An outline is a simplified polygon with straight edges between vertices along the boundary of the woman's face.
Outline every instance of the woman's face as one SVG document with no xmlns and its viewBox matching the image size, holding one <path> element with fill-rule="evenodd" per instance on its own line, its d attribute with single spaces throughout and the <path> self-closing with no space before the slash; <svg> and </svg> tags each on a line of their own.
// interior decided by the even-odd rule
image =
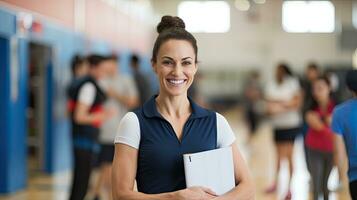
<svg viewBox="0 0 357 200">
<path fill-rule="evenodd" d="M 160 48 L 157 55 L 156 62 L 151 63 L 156 74 L 157 74 L 160 85 L 160 93 L 166 94 L 172 96 L 187 95 L 187 91 L 193 81 L 195 75 L 197 71 L 197 66 L 195 62 L 196 57 L 194 50 L 192 46 L 188 41 L 171 39 L 163 43 Z"/>
<path fill-rule="evenodd" d="M 282 81 L 284 77 L 285 73 L 284 69 L 282 67 L 278 66 L 276 70 L 276 78 L 278 81 Z"/>
<path fill-rule="evenodd" d="M 78 66 L 75 72 L 75 76 L 77 77 L 81 77 L 86 76 L 89 72 L 89 67 L 87 62 L 83 62 L 83 63 L 79 65 L 81 66 Z"/>
<path fill-rule="evenodd" d="M 325 80 L 319 79 L 315 81 L 314 80 L 313 87 L 313 95 L 316 101 L 319 102 L 323 101 L 329 98 L 330 90 L 330 88 L 328 84 Z"/>
</svg>

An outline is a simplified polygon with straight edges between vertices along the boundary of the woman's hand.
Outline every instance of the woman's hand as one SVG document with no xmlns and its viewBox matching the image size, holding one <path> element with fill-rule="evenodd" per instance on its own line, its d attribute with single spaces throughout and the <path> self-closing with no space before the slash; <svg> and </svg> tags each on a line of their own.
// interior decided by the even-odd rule
<svg viewBox="0 0 357 200">
<path fill-rule="evenodd" d="M 203 187 L 189 187 L 189 188 L 177 191 L 176 194 L 176 198 L 174 199 L 183 200 L 207 200 L 215 198 L 217 196 L 211 189 Z"/>
<path fill-rule="evenodd" d="M 283 103 L 272 102 L 268 102 L 267 105 L 267 114 L 269 115 L 273 115 L 281 113 L 285 111 L 285 109 L 281 104 Z"/>
</svg>

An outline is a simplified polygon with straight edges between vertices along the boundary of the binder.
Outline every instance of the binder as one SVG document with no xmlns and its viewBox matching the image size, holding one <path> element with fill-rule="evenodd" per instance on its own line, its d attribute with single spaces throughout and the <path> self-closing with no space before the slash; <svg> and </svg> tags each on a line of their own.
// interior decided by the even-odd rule
<svg viewBox="0 0 357 200">
<path fill-rule="evenodd" d="M 222 148 L 213 150 L 196 153 L 188 154 L 183 154 L 186 183 L 186 187 L 199 186 L 206 187 L 211 189 L 218 195 L 222 195 L 229 191 L 235 187 L 234 168 L 232 151 L 232 147 Z"/>
</svg>

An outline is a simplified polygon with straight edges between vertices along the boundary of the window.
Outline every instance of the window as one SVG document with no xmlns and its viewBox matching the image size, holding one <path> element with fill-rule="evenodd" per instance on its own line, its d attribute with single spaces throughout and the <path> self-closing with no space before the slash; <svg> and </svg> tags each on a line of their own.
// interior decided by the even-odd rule
<svg viewBox="0 0 357 200">
<path fill-rule="evenodd" d="M 186 29 L 191 32 L 217 33 L 221 33 L 228 32 L 230 28 L 230 8 L 226 1 L 222 1 L 184 1 L 179 4 L 178 9 L 178 16 L 183 19 L 186 25 Z"/>
<path fill-rule="evenodd" d="M 284 1 L 282 9 L 282 23 L 283 29 L 287 32 L 291 32 L 302 33 L 306 32 L 325 33 L 330 33 L 334 31 L 335 27 L 335 12 L 333 4 L 329 1 Z"/>
</svg>

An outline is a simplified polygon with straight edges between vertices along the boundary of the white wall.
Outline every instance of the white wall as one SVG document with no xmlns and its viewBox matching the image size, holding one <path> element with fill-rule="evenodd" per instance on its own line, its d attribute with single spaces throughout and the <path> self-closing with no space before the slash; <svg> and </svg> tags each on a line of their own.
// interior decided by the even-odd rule
<svg viewBox="0 0 357 200">
<path fill-rule="evenodd" d="M 352 26 L 352 5 L 351 0 L 332 0 L 335 6 L 336 20 L 336 31 L 333 33 L 313 33 L 305 34 L 287 33 L 281 29 L 281 20 L 282 0 L 266 0 L 266 4 L 258 5 L 256 4 L 247 12 L 237 10 L 234 6 L 234 1 L 230 0 L 231 10 L 231 29 L 228 33 L 220 34 L 195 34 L 199 47 L 199 59 L 201 62 L 201 70 L 246 70 L 254 68 L 260 69 L 266 77 L 273 72 L 276 63 L 282 60 L 288 62 L 295 71 L 301 72 L 307 62 L 312 60 L 317 62 L 322 65 L 333 65 L 335 64 L 352 65 L 352 51 L 342 51 L 339 46 L 338 38 L 339 30 L 342 25 Z M 177 10 L 178 0 L 152 0 L 155 11 L 164 15 L 164 14 L 177 15 Z"/>
<path fill-rule="evenodd" d="M 228 1 L 231 6 L 231 29 L 228 33 L 220 34 L 195 34 L 199 43 L 199 58 L 205 68 L 218 67 L 232 68 L 241 67 L 269 67 L 280 60 L 284 60 L 292 64 L 294 68 L 300 69 L 307 61 L 312 59 L 324 64 L 331 63 L 346 63 L 350 64 L 352 61 L 352 51 L 342 51 L 339 49 L 338 36 L 338 30 L 341 24 L 346 24 L 352 26 L 351 0 L 333 0 L 336 10 L 336 32 L 324 34 L 305 34 L 287 33 L 282 30 L 281 25 L 281 14 L 282 0 L 267 0 L 265 4 L 261 5 L 255 4 L 248 12 L 238 11 L 234 6 L 232 1 Z M 161 14 L 166 14 L 177 15 L 176 10 L 179 0 L 153 0 L 154 9 Z"/>
</svg>

